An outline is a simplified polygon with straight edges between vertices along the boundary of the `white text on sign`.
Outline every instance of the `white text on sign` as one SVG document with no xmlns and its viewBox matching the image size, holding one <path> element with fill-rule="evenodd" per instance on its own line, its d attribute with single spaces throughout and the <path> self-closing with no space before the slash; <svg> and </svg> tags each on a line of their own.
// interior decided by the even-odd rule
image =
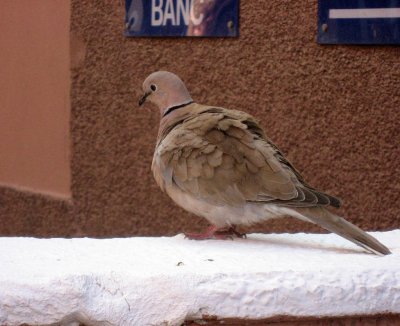
<svg viewBox="0 0 400 326">
<path fill-rule="evenodd" d="M 168 24 L 175 26 L 181 25 L 181 18 L 183 18 L 183 23 L 187 26 L 190 21 L 197 26 L 203 21 L 204 15 L 202 14 L 195 16 L 194 9 L 194 2 L 198 1 L 202 4 L 203 0 L 176 0 L 175 4 L 173 0 L 152 0 L 151 7 L 151 26 L 165 26 Z"/>
</svg>

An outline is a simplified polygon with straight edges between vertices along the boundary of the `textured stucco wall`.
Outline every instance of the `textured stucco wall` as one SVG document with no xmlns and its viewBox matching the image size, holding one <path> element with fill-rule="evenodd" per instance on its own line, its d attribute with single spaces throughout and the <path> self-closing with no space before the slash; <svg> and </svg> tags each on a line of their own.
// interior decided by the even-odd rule
<svg viewBox="0 0 400 326">
<path fill-rule="evenodd" d="M 72 85 L 71 94 L 72 180 L 73 203 L 66 207 L 49 199 L 26 200 L 27 195 L 19 193 L 0 198 L 5 200 L 0 212 L 12 225 L 0 228 L 1 234 L 21 234 L 19 230 L 38 235 L 70 235 L 113 236 L 174 234 L 183 230 L 196 230 L 206 225 L 205 221 L 190 215 L 175 206 L 155 185 L 150 168 L 159 119 L 158 112 L 149 106 L 139 109 L 137 105 L 143 79 L 151 72 L 162 69 L 177 73 L 185 81 L 195 100 L 203 103 L 245 110 L 258 117 L 271 139 L 282 149 L 311 185 L 343 199 L 341 214 L 365 229 L 382 230 L 400 227 L 400 209 L 398 199 L 400 180 L 399 166 L 400 46 L 321 46 L 315 43 L 317 7 L 316 2 L 302 1 L 241 1 L 240 37 L 236 39 L 123 38 L 124 1 L 110 1 L 72 0 L 71 32 Z M 271 231 L 322 230 L 309 224 L 286 219 L 266 223 L 247 229 Z M 41 226 L 22 218 L 29 211 L 32 219 L 42 218 Z M 46 230 L 46 223 L 55 226 Z"/>
<path fill-rule="evenodd" d="M 214 326 L 220 325 L 233 326 L 265 326 L 269 325 L 274 326 L 389 326 L 398 325 L 400 322 L 400 316 L 394 315 L 384 315 L 382 316 L 347 317 L 321 318 L 322 319 L 309 318 L 294 318 L 284 316 L 265 320 L 254 320 L 232 319 L 217 320 L 216 317 L 203 320 L 197 322 L 195 321 L 189 321 L 184 324 L 184 326 L 197 326 L 201 325 Z"/>
</svg>

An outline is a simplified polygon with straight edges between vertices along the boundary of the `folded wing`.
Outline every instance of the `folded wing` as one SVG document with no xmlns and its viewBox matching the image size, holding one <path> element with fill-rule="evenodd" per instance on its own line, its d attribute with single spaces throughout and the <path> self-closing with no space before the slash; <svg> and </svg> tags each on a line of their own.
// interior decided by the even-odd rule
<svg viewBox="0 0 400 326">
<path fill-rule="evenodd" d="M 340 207 L 340 200 L 318 191 L 306 184 L 299 172 L 286 160 L 281 152 L 266 136 L 255 120 L 248 114 L 238 111 L 202 106 L 192 114 L 186 117 L 172 128 L 159 144 L 158 149 L 158 158 L 162 173 L 163 182 L 168 185 L 175 185 L 184 191 L 196 197 L 217 205 L 241 205 L 245 202 L 264 203 L 273 203 L 277 205 L 292 207 L 306 207 L 331 205 L 336 207 Z"/>
</svg>

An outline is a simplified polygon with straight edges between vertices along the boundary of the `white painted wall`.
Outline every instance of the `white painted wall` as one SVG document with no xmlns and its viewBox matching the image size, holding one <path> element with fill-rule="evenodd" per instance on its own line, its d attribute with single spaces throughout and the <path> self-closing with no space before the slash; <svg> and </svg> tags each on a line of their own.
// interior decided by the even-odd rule
<svg viewBox="0 0 400 326">
<path fill-rule="evenodd" d="M 0 238 L 0 325 L 18 325 L 24 323 L 45 325 L 59 322 L 63 325 L 72 325 L 79 321 L 89 325 L 180 325 L 185 319 L 199 318 L 203 315 L 215 315 L 221 318 L 235 317 L 257 319 L 279 315 L 314 316 L 364 315 L 391 312 L 400 314 L 400 229 L 389 232 L 375 232 L 371 233 L 391 249 L 392 255 L 380 257 L 365 252 L 351 243 L 333 234 L 273 234 L 269 235 L 253 234 L 247 238 L 230 241 L 190 241 L 180 235 L 171 238 L 73 239 Z"/>
</svg>

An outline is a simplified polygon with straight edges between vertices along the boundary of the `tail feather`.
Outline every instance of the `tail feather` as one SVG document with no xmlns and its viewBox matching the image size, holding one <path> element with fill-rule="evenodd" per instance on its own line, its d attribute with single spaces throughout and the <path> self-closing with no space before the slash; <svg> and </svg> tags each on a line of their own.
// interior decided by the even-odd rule
<svg viewBox="0 0 400 326">
<path fill-rule="evenodd" d="M 345 219 L 334 214 L 322 207 L 312 207 L 308 208 L 296 208 L 295 210 L 308 220 L 322 227 L 327 230 L 337 234 L 373 253 L 380 255 L 386 255 L 391 254 L 390 250 L 376 239 L 359 228 L 346 220 Z"/>
</svg>

